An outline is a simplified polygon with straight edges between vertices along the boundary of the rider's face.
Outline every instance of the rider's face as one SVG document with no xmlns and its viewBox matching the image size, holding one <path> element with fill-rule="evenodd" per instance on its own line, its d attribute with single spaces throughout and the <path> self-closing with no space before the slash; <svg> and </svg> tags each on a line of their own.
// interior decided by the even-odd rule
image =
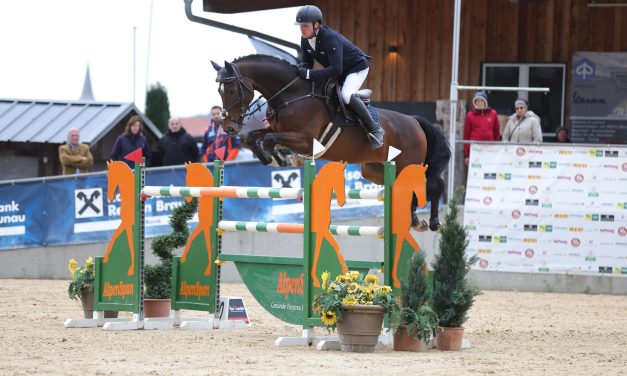
<svg viewBox="0 0 627 376">
<path fill-rule="evenodd" d="M 310 23 L 300 24 L 300 29 L 302 38 L 306 38 L 307 39 L 311 38 L 315 36 L 315 31 L 317 28 L 316 26 L 314 29 L 314 23 Z M 317 22 L 316 25 L 317 26 Z"/>
</svg>

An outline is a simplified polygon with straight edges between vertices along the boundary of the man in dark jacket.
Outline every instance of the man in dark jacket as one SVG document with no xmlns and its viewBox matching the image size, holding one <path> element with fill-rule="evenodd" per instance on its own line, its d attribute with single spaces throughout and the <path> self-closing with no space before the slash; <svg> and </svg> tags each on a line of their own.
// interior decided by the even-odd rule
<svg viewBox="0 0 627 376">
<path fill-rule="evenodd" d="M 168 124 L 169 130 L 159 141 L 159 153 L 162 158 L 162 166 L 183 164 L 186 162 L 198 162 L 199 152 L 195 141 L 191 135 L 190 136 L 183 127 L 179 118 L 175 117 L 170 119 Z"/>
<path fill-rule="evenodd" d="M 304 79 L 323 80 L 336 77 L 342 86 L 341 96 L 343 101 L 360 117 L 365 121 L 369 137 L 373 148 L 380 148 L 383 144 L 384 130 L 373 120 L 367 108 L 363 102 L 356 94 L 365 80 L 369 70 L 369 61 L 367 55 L 337 31 L 322 25 L 323 15 L 319 8 L 311 5 L 300 7 L 296 16 L 296 24 L 300 25 L 301 37 L 301 46 L 303 53 L 303 59 L 299 69 L 299 76 Z M 324 68 L 320 69 L 313 69 L 314 59 L 320 63 Z"/>
</svg>

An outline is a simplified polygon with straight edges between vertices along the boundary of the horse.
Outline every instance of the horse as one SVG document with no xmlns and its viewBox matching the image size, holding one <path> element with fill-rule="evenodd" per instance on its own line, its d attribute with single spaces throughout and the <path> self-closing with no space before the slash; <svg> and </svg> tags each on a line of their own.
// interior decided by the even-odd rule
<svg viewBox="0 0 627 376">
<path fill-rule="evenodd" d="M 133 234 L 135 202 L 135 180 L 133 172 L 125 162 L 121 161 L 107 161 L 108 175 L 108 184 L 107 197 L 109 201 L 113 201 L 117 186 L 120 190 L 120 213 L 121 223 L 115 231 L 109 243 L 103 259 L 103 263 L 108 263 L 110 254 L 117 240 L 125 230 L 131 259 L 131 264 L 126 275 L 134 276 L 135 254 L 134 249 Z"/>
<path fill-rule="evenodd" d="M 331 233 L 329 229 L 331 221 L 331 209 L 330 204 L 334 190 L 337 202 L 340 207 L 344 206 L 346 201 L 344 180 L 345 164 L 341 163 L 329 163 L 321 168 L 312 184 L 312 202 L 317 203 L 311 207 L 311 232 L 316 235 L 312 268 L 310 274 L 314 287 L 320 287 L 317 270 L 318 262 L 322 249 L 323 241 L 326 240 L 333 248 L 335 252 L 343 273 L 348 271 L 345 260 L 337 242 Z"/>
<path fill-rule="evenodd" d="M 212 61 L 213 68 L 218 72 L 216 81 L 220 84 L 218 90 L 223 103 L 223 129 L 230 134 L 239 134 L 256 90 L 267 100 L 269 127 L 249 132 L 244 141 L 263 164 L 270 164 L 273 159 L 281 166 L 287 166 L 286 158 L 276 145 L 284 146 L 301 155 L 312 155 L 314 139 L 320 140 L 326 128 L 334 119 L 327 105 L 329 98 L 321 91 L 325 84 L 299 78 L 296 66 L 275 57 L 263 55 L 250 55 L 236 59 L 222 67 Z M 365 131 L 357 124 L 342 126 L 339 135 L 320 158 L 327 160 L 361 164 L 361 172 L 363 177 L 377 184 L 383 184 L 383 168 L 391 145 L 402 152 L 395 158 L 397 174 L 410 164 L 427 164 L 427 193 L 431 206 L 429 228 L 436 232 L 440 226 L 438 215 L 439 200 L 444 189 L 444 182 L 440 175 L 450 159 L 451 153 L 448 143 L 441 131 L 426 121 L 418 121 L 414 117 L 385 109 L 375 109 L 385 133 L 383 146 L 373 150 Z M 419 223 L 416 213 L 417 199 L 411 202 L 412 227 L 416 228 Z"/>
</svg>

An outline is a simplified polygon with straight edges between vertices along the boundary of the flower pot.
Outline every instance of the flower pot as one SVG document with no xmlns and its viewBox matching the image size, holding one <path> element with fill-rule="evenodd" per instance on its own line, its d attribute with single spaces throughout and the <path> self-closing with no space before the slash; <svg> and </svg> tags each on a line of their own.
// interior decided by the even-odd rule
<svg viewBox="0 0 627 376">
<path fill-rule="evenodd" d="M 168 317 L 170 316 L 171 304 L 171 299 L 144 299 L 144 318 Z"/>
<path fill-rule="evenodd" d="M 93 317 L 94 297 L 94 293 L 93 289 L 83 288 L 80 293 L 80 298 L 82 306 L 84 313 L 84 317 L 87 319 L 92 319 Z M 118 311 L 104 311 L 104 318 L 118 318 Z"/>
<path fill-rule="evenodd" d="M 436 348 L 440 350 L 449 351 L 461 351 L 462 339 L 463 339 L 464 327 L 442 327 L 440 331 L 437 332 L 436 339 Z"/>
<path fill-rule="evenodd" d="M 387 310 L 379 305 L 358 305 L 349 306 L 341 305 L 340 310 L 342 314 L 342 319 L 337 322 L 337 330 L 339 337 L 342 351 L 349 352 L 361 352 L 363 353 L 374 352 L 381 331 L 384 316 Z"/>
<path fill-rule="evenodd" d="M 394 332 L 393 347 L 394 351 L 405 351 L 418 352 L 422 350 L 422 340 L 414 337 L 408 334 L 406 326 L 401 326 Z"/>
</svg>

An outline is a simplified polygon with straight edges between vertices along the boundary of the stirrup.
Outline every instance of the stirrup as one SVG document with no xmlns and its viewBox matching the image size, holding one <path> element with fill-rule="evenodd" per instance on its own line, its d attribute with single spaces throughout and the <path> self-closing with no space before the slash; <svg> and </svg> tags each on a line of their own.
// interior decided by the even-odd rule
<svg viewBox="0 0 627 376">
<path fill-rule="evenodd" d="M 370 132 L 367 132 L 367 135 L 370 140 L 372 149 L 377 149 L 383 146 L 383 140 L 380 142 L 375 135 Z"/>
</svg>

